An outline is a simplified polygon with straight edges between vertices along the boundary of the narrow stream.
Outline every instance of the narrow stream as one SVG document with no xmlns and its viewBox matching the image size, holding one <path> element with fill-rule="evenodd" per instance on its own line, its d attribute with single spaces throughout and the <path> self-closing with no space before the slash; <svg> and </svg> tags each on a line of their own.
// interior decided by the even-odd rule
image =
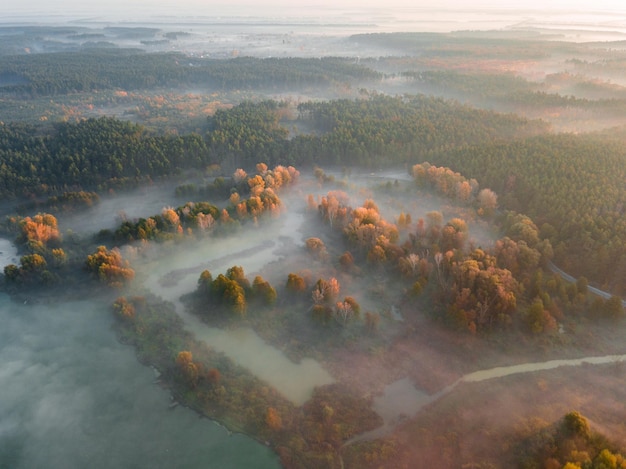
<svg viewBox="0 0 626 469">
<path fill-rule="evenodd" d="M 574 359 L 563 359 L 514 365 L 481 370 L 466 374 L 453 383 L 434 394 L 430 395 L 421 390 L 417 389 L 409 378 L 404 378 L 386 386 L 382 396 L 375 398 L 373 408 L 383 419 L 384 423 L 381 427 L 355 436 L 344 444 L 348 445 L 360 441 L 367 441 L 383 437 L 391 433 L 398 425 L 408 418 L 414 417 L 423 407 L 436 401 L 452 391 L 460 384 L 478 382 L 505 377 L 516 374 L 529 373 L 548 370 L 566 366 L 580 366 L 584 364 L 589 364 L 593 365 L 615 363 L 626 361 L 626 354 L 622 355 L 613 355 L 586 357 Z"/>
</svg>

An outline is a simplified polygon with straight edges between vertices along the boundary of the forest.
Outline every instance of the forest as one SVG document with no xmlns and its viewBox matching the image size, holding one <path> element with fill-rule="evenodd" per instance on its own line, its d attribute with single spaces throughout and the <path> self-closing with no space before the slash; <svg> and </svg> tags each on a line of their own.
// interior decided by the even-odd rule
<svg viewBox="0 0 626 469">
<path fill-rule="evenodd" d="M 582 276 L 619 295 L 626 273 L 626 256 L 622 240 L 625 235 L 622 221 L 624 164 L 623 138 L 619 134 L 547 135 L 545 123 L 492 112 L 476 110 L 437 98 L 418 97 L 406 98 L 375 96 L 355 101 L 303 102 L 296 107 L 286 102 L 264 101 L 259 103 L 245 102 L 228 110 L 219 110 L 207 120 L 205 135 L 167 136 L 153 135 L 141 126 L 109 118 L 90 119 L 77 123 L 57 124 L 51 129 L 9 124 L 2 126 L 2 193 L 4 198 L 53 196 L 68 191 L 129 187 L 145 181 L 194 169 L 203 170 L 213 165 L 233 168 L 255 164 L 258 158 L 271 164 L 355 166 L 375 168 L 385 163 L 407 167 L 416 161 L 425 161 L 450 167 L 492 189 L 499 195 L 499 207 L 528 215 L 552 244 L 556 262 L 577 277 Z M 289 126 L 310 129 L 310 133 L 297 132 L 290 136 Z"/>
<path fill-rule="evenodd" d="M 188 87 L 203 87 L 208 91 L 230 89 L 264 89 L 286 90 L 306 87 L 328 87 L 336 83 L 374 82 L 383 78 L 380 73 L 359 65 L 347 58 L 331 57 L 313 59 L 293 58 L 272 58 L 260 59 L 249 57 L 228 59 L 190 58 L 180 53 L 164 53 L 148 54 L 140 50 L 96 49 L 90 51 L 26 55 L 5 56 L 0 67 L 0 91 L 3 97 L 23 97 L 56 96 L 82 92 L 89 92 L 122 89 L 128 91 L 151 88 Z"/>
<path fill-rule="evenodd" d="M 36 29 L 21 38 L 4 29 L 11 51 L 0 57 L 0 107 L 6 111 L 0 124 L 0 233 L 18 252 L 0 273 L 0 290 L 21 305 L 62 303 L 85 293 L 107 304 L 119 342 L 132 345 L 141 363 L 154 367 L 157 383 L 171 393 L 172 407 L 181 404 L 271 448 L 285 468 L 335 468 L 426 467 L 626 468 L 622 410 L 626 277 L 625 170 L 624 86 L 609 81 L 621 68 L 623 53 L 596 42 L 547 41 L 537 32 L 354 34 L 344 41 L 388 53 L 380 57 L 215 57 L 103 45 L 110 38 L 138 41 L 148 49 L 186 37 L 182 32 L 164 34 L 155 28 L 115 28 L 92 34 L 74 29 Z M 297 395 L 228 347 L 229 334 L 243 329 L 295 366 L 315 365 L 310 378 L 319 380 Z M 514 367 L 590 357 L 613 357 L 599 365 L 577 366 L 588 382 L 566 366 L 519 371 Z M 45 53 L 23 53 L 21 47 L 40 35 L 72 40 Z M 407 385 L 398 401 L 413 400 L 406 408 L 389 410 L 393 386 Z M 558 62 L 563 70 L 535 75 Z M 148 203 L 128 215 L 137 199 Z"/>
</svg>

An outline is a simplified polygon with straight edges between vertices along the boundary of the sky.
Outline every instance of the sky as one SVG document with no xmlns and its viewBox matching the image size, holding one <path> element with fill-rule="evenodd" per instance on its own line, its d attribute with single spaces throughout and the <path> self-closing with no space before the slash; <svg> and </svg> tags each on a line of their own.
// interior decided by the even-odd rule
<svg viewBox="0 0 626 469">
<path fill-rule="evenodd" d="M 378 0 L 307 0 L 298 3 L 291 0 L 232 0 L 228 1 L 220 0 L 108 0 L 104 1 L 68 0 L 57 0 L 53 2 L 46 0 L 31 0 L 9 1 L 5 0 L 0 8 L 0 12 L 25 11 L 76 10 L 101 12 L 111 8 L 143 8 L 147 11 L 164 7 L 185 9 L 189 7 L 199 8 L 206 11 L 227 7 L 232 8 L 240 7 L 244 15 L 247 9 L 264 8 L 272 6 L 291 8 L 295 5 L 308 7 L 335 8 L 379 7 L 383 5 L 388 9 L 405 7 L 420 8 L 441 7 L 463 9 L 482 7 L 511 9 L 516 8 L 532 9 L 536 8 L 543 9 L 598 10 L 626 10 L 625 2 L 621 0 L 528 0 L 522 2 L 515 0 L 386 0 L 382 2 Z"/>
<path fill-rule="evenodd" d="M 615 31 L 626 31 L 626 0 L 428 0 L 190 0 L 54 0 L 0 0 L 0 22 L 29 23 L 56 23 L 68 20 L 90 20 L 141 22 L 176 17 L 185 19 L 215 17 L 227 18 L 236 17 L 261 17 L 289 19 L 322 18 L 324 22 L 335 20 L 350 21 L 357 18 L 367 22 L 367 18 L 386 17 L 390 24 L 410 19 L 424 22 L 439 19 L 433 12 L 444 12 L 449 20 L 453 15 L 458 23 L 479 24 L 481 14 L 487 19 L 486 13 L 515 21 L 541 17 L 550 17 L 549 22 L 602 24 Z"/>
</svg>

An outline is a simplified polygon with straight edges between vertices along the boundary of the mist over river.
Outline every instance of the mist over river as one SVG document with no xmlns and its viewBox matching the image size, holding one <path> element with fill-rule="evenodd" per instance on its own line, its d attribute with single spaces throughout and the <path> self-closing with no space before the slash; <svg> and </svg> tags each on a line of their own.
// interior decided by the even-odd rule
<svg viewBox="0 0 626 469">
<path fill-rule="evenodd" d="M 163 468 L 250 468 L 267 469 L 280 467 L 277 456 L 265 446 L 243 435 L 230 435 L 225 429 L 181 406 L 171 409 L 169 392 L 157 385 L 154 370 L 138 363 L 132 347 L 119 344 L 111 327 L 113 320 L 108 304 L 88 301 L 77 301 L 52 304 L 13 303 L 8 296 L 0 294 L 0 445 L 0 468 L 103 468 L 140 467 Z"/>
</svg>

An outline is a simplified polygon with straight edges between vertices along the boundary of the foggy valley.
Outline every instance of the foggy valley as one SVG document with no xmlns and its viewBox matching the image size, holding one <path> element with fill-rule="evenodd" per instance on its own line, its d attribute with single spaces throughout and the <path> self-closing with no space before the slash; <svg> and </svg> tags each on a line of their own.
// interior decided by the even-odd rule
<svg viewBox="0 0 626 469">
<path fill-rule="evenodd" d="M 626 12 L 601 8 L 482 8 L 335 6 L 245 8 L 236 2 L 215 12 L 205 7 L 155 5 L 149 12 L 138 3 L 126 9 L 70 8 L 47 15 L 26 5 L 12 8 L 0 25 L 0 468 L 134 467 L 243 468 L 626 468 L 626 218 Z"/>
</svg>

